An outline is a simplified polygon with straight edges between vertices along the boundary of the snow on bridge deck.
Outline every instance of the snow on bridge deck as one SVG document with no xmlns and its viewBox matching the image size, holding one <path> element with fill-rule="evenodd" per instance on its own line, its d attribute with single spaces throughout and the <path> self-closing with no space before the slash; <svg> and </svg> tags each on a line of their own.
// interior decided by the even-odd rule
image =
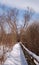
<svg viewBox="0 0 39 65">
<path fill-rule="evenodd" d="M 15 44 L 12 50 L 6 60 L 4 64 L 5 65 L 28 65 L 23 53 L 23 52 L 19 43 Z"/>
</svg>

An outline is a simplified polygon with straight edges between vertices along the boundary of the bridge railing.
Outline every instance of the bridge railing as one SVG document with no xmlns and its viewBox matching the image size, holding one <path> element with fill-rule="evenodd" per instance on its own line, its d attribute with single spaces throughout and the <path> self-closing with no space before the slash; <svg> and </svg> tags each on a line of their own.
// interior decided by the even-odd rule
<svg viewBox="0 0 39 65">
<path fill-rule="evenodd" d="M 20 44 L 23 50 L 26 50 L 24 52 L 26 57 L 26 54 L 28 54 L 28 57 L 31 59 L 29 60 L 33 62 L 34 62 L 34 59 L 36 63 L 39 64 L 39 61 L 36 57 L 38 56 L 36 55 L 27 49 L 24 45 L 24 43 L 23 45 L 20 41 Z M 26 43 L 26 42 L 25 41 L 25 43 Z M 26 53 L 25 54 L 25 52 L 26 52 Z M 35 64 L 34 63 L 34 65 L 35 65 Z M 32 60 L 33 60 L 33 61 L 32 61 Z"/>
</svg>

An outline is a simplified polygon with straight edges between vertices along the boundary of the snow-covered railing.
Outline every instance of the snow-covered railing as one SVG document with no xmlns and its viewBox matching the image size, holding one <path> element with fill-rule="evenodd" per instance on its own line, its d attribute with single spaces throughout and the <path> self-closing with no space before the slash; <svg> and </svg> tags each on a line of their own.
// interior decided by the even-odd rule
<svg viewBox="0 0 39 65">
<path fill-rule="evenodd" d="M 38 56 L 30 51 L 20 42 L 21 46 L 25 49 L 25 52 L 26 50 L 31 57 L 32 59 L 33 57 L 33 61 L 34 59 L 39 65 L 39 56 Z"/>
</svg>

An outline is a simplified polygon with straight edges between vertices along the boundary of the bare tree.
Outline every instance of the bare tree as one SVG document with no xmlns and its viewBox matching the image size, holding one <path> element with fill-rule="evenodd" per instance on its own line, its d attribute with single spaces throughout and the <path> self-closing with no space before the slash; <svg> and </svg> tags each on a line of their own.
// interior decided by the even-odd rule
<svg viewBox="0 0 39 65">
<path fill-rule="evenodd" d="M 21 39 L 20 37 L 21 41 L 23 41 L 24 44 L 26 41 L 26 31 L 29 23 L 34 13 L 34 11 L 28 7 L 26 12 L 26 10 L 25 9 L 23 16 L 24 21 L 22 22 L 24 22 L 22 27 L 20 31 L 20 35 Z"/>
<path fill-rule="evenodd" d="M 28 23 L 31 19 L 33 14 L 34 14 L 34 10 L 29 8 L 28 6 L 27 9 L 28 10 L 25 10 L 23 18 L 24 18 L 24 24 L 23 28 L 27 27 Z"/>
</svg>

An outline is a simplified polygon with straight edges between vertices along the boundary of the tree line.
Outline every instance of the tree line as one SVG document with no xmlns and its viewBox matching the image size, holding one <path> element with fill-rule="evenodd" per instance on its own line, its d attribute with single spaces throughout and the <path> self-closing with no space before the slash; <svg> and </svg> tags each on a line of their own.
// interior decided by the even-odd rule
<svg viewBox="0 0 39 65">
<path fill-rule="evenodd" d="M 29 23 L 34 13 L 33 10 L 28 8 L 27 12 L 25 9 L 23 16 L 23 23 L 24 24 L 20 25 L 20 31 L 18 27 L 19 21 L 18 17 L 19 13 L 19 10 L 18 10 L 14 8 L 15 9 L 12 9 L 8 11 L 7 12 L 6 16 L 4 12 L 0 17 L 0 45 L 4 45 L 9 47 L 10 48 L 11 47 L 12 49 L 12 47 L 16 42 L 21 41 L 28 49 L 32 51 L 38 55 L 39 55 L 39 30 L 38 32 L 39 28 L 39 22 L 37 25 L 37 21 L 33 23 L 33 24 L 29 26 Z M 7 30 L 8 28 L 8 32 L 7 34 Z M 19 34 L 18 32 L 19 30 Z M 6 27 L 6 28 L 5 29 L 5 27 Z"/>
</svg>

